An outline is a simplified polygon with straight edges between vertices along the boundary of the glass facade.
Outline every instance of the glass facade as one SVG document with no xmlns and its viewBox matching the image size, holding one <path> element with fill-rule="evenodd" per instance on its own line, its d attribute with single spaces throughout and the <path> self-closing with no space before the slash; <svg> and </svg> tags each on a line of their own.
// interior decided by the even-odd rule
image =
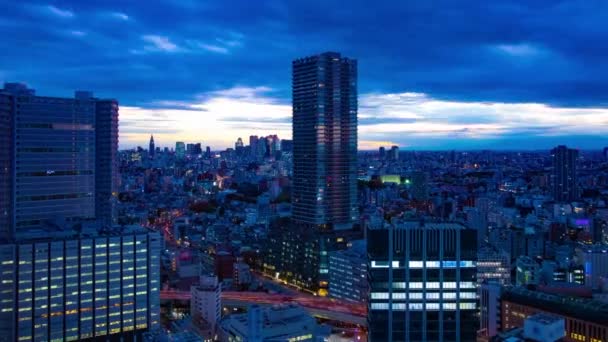
<svg viewBox="0 0 608 342">
<path fill-rule="evenodd" d="M 350 228 L 359 215 L 356 203 L 357 114 L 357 64 L 355 60 L 344 57 L 337 53 L 328 52 L 319 55 L 293 60 L 293 82 L 292 86 L 293 110 L 293 219 L 298 222 L 313 224 L 319 226 L 331 226 L 335 228 Z"/>
<path fill-rule="evenodd" d="M 108 222 L 112 220 L 112 198 L 117 183 L 118 105 L 115 100 L 101 100 L 94 98 L 90 92 L 76 92 L 74 98 L 63 98 L 36 96 L 34 91 L 21 84 L 7 83 L 0 91 L 0 142 L 9 147 L 0 150 L 0 228 L 0 239 L 17 241 L 32 237 L 40 227 L 52 223 L 63 226 L 96 219 Z"/>
<path fill-rule="evenodd" d="M 558 202 L 570 202 L 578 199 L 578 186 L 576 172 L 576 163 L 578 156 L 578 150 L 568 148 L 565 146 L 561 145 L 551 150 L 553 160 L 552 183 L 553 197 Z"/>
<path fill-rule="evenodd" d="M 0 247 L 0 270 L 9 277 L 17 280 L 17 284 L 3 280 L 0 290 L 0 331 L 18 341 L 71 341 L 118 334 L 129 334 L 159 326 L 160 294 L 160 266 L 159 262 L 160 248 L 160 237 L 158 233 L 139 233 L 133 234 L 21 244 L 5 244 Z"/>
<path fill-rule="evenodd" d="M 368 279 L 370 290 L 368 310 L 369 341 L 475 341 L 477 327 L 476 262 L 476 231 L 455 223 L 431 223 L 423 224 L 419 222 L 397 221 L 390 225 L 368 229 Z"/>
</svg>

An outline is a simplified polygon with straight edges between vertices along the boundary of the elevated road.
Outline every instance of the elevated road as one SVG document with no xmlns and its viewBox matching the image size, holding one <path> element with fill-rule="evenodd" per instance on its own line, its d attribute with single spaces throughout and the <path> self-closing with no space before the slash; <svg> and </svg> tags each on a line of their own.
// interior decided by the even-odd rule
<svg viewBox="0 0 608 342">
<path fill-rule="evenodd" d="M 224 291 L 221 296 L 223 304 L 236 306 L 253 304 L 270 305 L 294 303 L 301 305 L 314 316 L 331 320 L 341 321 L 366 326 L 367 307 L 363 304 L 351 303 L 328 298 L 304 294 L 286 295 L 288 294 L 270 294 L 263 292 L 246 292 Z M 167 290 L 160 293 L 161 300 L 182 300 L 189 301 L 191 297 L 190 291 L 175 291 Z"/>
</svg>

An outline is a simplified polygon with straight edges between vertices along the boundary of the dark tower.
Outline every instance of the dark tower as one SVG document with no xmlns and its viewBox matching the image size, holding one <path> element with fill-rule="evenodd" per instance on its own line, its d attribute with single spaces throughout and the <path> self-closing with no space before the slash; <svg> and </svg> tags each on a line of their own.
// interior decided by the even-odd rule
<svg viewBox="0 0 608 342">
<path fill-rule="evenodd" d="M 553 149 L 551 152 L 553 160 L 552 185 L 553 196 L 556 202 L 570 202 L 578 199 L 578 194 L 576 168 L 576 163 L 578 156 L 578 150 L 568 148 L 564 145 L 560 145 Z"/>
<path fill-rule="evenodd" d="M 152 134 L 150 139 L 149 146 L 149 155 L 151 158 L 154 157 L 155 153 L 155 145 L 153 136 Z"/>
<path fill-rule="evenodd" d="M 295 222 L 310 224 L 325 230 L 351 228 L 358 215 L 356 203 L 357 117 L 357 60 L 342 57 L 339 53 L 328 52 L 322 54 L 294 60 L 292 80 L 293 112 L 293 159 L 294 163 L 293 180 L 293 218 Z"/>
</svg>

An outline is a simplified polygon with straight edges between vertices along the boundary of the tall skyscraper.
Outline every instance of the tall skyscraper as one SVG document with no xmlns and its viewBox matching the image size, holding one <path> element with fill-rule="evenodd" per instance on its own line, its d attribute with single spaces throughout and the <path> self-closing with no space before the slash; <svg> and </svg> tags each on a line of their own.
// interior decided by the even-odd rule
<svg viewBox="0 0 608 342">
<path fill-rule="evenodd" d="M 116 223 L 115 202 L 119 184 L 118 161 L 118 114 L 118 102 L 115 100 L 96 100 L 95 148 L 95 217 L 103 223 L 109 225 Z"/>
<path fill-rule="evenodd" d="M 335 229 L 350 228 L 358 216 L 356 201 L 357 149 L 357 60 L 342 57 L 339 53 L 327 52 L 322 54 L 294 60 L 292 64 L 293 128 L 294 149 L 293 154 L 293 221 L 310 224 L 325 229 Z"/>
<path fill-rule="evenodd" d="M 394 218 L 392 223 L 378 223 L 368 227 L 367 235 L 369 296 L 368 316 L 369 338 L 370 342 L 387 341 L 474 341 L 478 327 L 476 297 L 476 260 L 477 254 L 476 231 L 457 223 L 436 223 L 398 220 Z"/>
<path fill-rule="evenodd" d="M 179 142 L 179 140 L 176 144 L 175 150 L 176 158 L 181 159 L 182 159 L 185 157 L 186 149 L 184 142 Z"/>
<path fill-rule="evenodd" d="M 399 147 L 395 145 L 393 145 L 390 150 L 389 155 L 389 159 L 393 161 L 398 161 L 399 159 Z"/>
<path fill-rule="evenodd" d="M 110 223 L 112 219 L 112 198 L 117 186 L 118 106 L 116 100 L 99 100 L 88 92 L 76 92 L 75 98 L 63 98 L 36 96 L 35 91 L 22 84 L 8 83 L 0 91 L 0 114 L 4 119 L 0 125 L 0 136 L 3 141 L 0 157 L 2 168 L 0 176 L 0 238 L 7 240 L 18 239 L 35 234 L 37 229 L 50 222 L 70 224 L 97 219 Z"/>
<path fill-rule="evenodd" d="M 113 227 L 113 203 L 118 182 L 117 161 L 118 137 L 118 101 L 97 99 L 89 92 L 76 92 L 74 99 L 36 96 L 34 91 L 21 84 L 8 83 L 0 91 L 0 129 L 0 167 L 0 274 L 0 340 L 15 341 L 67 341 L 89 339 L 104 339 L 108 334 L 117 339 L 132 340 L 141 332 L 159 326 L 160 236 L 139 227 Z"/>
<path fill-rule="evenodd" d="M 576 170 L 576 164 L 578 156 L 578 150 L 569 148 L 563 145 L 561 145 L 551 150 L 553 162 L 552 183 L 553 196 L 556 202 L 570 202 L 578 199 L 578 188 Z"/>
<path fill-rule="evenodd" d="M 154 157 L 155 153 L 155 144 L 154 140 L 153 135 L 151 135 L 149 143 L 149 155 L 152 159 Z"/>
</svg>

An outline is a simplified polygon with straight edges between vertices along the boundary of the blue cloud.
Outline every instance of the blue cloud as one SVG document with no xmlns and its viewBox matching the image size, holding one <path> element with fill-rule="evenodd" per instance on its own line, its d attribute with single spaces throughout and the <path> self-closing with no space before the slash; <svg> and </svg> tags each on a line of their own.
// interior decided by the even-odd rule
<svg viewBox="0 0 608 342">
<path fill-rule="evenodd" d="M 290 66 L 293 58 L 334 49 L 359 60 L 359 89 L 361 94 L 382 94 L 412 92 L 426 94 L 435 99 L 466 102 L 519 103 L 542 103 L 553 107 L 608 108 L 608 65 L 604 62 L 608 57 L 608 2 L 542 0 L 530 2 L 511 0 L 484 1 L 462 0 L 375 2 L 353 0 L 345 7 L 343 0 L 313 1 L 244 0 L 184 1 L 158 0 L 153 2 L 110 0 L 99 2 L 72 0 L 36 1 L 32 0 L 14 1 L 0 0 L 0 34 L 1 64 L 0 81 L 23 81 L 38 89 L 40 94 L 59 95 L 71 94 L 74 89 L 90 89 L 100 96 L 118 98 L 123 105 L 158 108 L 158 103 L 174 103 L 169 108 L 186 108 L 207 94 L 241 85 L 251 87 L 266 85 L 274 89 L 273 95 L 284 104 L 290 101 Z M 480 113 L 454 116 L 446 112 L 443 122 L 463 124 L 490 124 L 496 120 Z M 417 120 L 412 118 L 372 117 L 362 118 L 362 124 L 400 123 Z"/>
</svg>

